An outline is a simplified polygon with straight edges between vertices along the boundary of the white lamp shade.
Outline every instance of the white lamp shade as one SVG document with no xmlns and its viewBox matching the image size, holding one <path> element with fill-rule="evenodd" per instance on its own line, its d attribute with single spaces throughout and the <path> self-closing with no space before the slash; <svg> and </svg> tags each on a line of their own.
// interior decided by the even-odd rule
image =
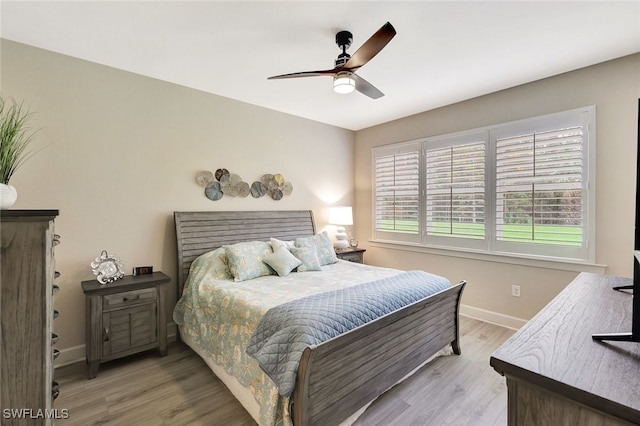
<svg viewBox="0 0 640 426">
<path fill-rule="evenodd" d="M 349 247 L 349 244 L 347 240 L 347 234 L 344 227 L 346 225 L 352 225 L 353 223 L 352 207 L 341 207 L 331 207 L 329 210 L 329 224 L 333 225 L 337 225 L 335 237 L 334 248 L 337 250 L 343 250 Z"/>
<path fill-rule="evenodd" d="M 333 88 L 336 93 L 345 94 L 352 93 L 355 89 L 355 81 L 352 76 L 350 72 L 339 72 L 334 78 L 334 84 Z"/>
<path fill-rule="evenodd" d="M 329 224 L 334 225 L 348 226 L 353 225 L 352 207 L 341 207 L 331 207 L 329 210 Z"/>
</svg>

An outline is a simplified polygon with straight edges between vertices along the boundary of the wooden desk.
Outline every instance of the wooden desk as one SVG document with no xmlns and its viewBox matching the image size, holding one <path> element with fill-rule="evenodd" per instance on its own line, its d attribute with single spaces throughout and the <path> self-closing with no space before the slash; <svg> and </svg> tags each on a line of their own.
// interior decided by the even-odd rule
<svg viewBox="0 0 640 426">
<path fill-rule="evenodd" d="M 586 273 L 581 273 L 577 278 L 528 323 L 498 349 L 490 359 L 491 366 L 506 378 L 508 390 L 508 425 L 576 425 L 623 425 L 640 424 L 640 343 L 628 342 L 598 342 L 591 339 L 593 333 L 626 332 L 631 330 L 632 294 L 611 290 L 612 285 L 631 284 L 630 279 Z"/>
</svg>

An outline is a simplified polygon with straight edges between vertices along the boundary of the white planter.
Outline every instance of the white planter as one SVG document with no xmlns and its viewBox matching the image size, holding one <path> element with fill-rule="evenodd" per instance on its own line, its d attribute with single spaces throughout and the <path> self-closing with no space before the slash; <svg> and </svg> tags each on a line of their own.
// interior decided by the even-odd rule
<svg viewBox="0 0 640 426">
<path fill-rule="evenodd" d="M 16 202 L 17 198 L 17 191 L 13 186 L 5 184 L 0 184 L 0 209 L 9 209 Z"/>
</svg>

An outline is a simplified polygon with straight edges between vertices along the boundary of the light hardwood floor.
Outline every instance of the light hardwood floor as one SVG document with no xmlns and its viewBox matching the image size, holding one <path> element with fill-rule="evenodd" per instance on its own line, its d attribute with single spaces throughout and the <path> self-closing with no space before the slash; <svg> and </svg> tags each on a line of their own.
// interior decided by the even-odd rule
<svg viewBox="0 0 640 426">
<path fill-rule="evenodd" d="M 161 357 L 154 351 L 103 364 L 96 378 L 88 381 L 84 362 L 56 369 L 56 379 L 60 384 L 60 396 L 55 403 L 55 409 L 69 409 L 69 419 L 56 420 L 56 425 L 68 426 L 109 425 L 189 425 L 226 426 L 255 425 L 254 421 L 198 356 L 184 344 L 174 343 L 169 346 L 169 356 Z M 492 352 L 512 335 L 513 331 L 472 319 L 461 317 L 461 356 L 452 355 L 437 358 L 401 384 L 395 387 L 372 404 L 357 422 L 358 426 L 470 425 L 477 426 L 506 425 L 506 405 L 507 401 L 505 381 L 489 365 L 489 358 Z"/>
</svg>

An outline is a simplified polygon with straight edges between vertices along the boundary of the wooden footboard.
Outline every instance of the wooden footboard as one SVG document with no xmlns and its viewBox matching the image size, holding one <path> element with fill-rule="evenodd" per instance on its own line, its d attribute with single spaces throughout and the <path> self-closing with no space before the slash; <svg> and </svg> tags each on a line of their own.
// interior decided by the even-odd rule
<svg viewBox="0 0 640 426">
<path fill-rule="evenodd" d="M 460 301 L 465 282 L 461 282 L 451 288 L 419 301 L 316 346 L 308 348 L 304 352 L 299 366 L 296 387 L 293 397 L 292 413 L 295 426 L 338 424 L 391 387 L 450 343 L 455 353 L 460 355 L 458 314 Z"/>
</svg>

